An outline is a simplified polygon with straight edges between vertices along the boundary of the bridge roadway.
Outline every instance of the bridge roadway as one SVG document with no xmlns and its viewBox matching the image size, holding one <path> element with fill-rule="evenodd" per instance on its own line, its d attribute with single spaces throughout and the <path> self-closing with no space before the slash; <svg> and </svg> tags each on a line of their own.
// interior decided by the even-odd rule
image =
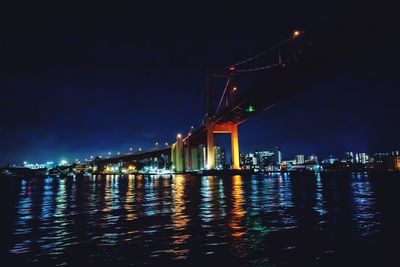
<svg viewBox="0 0 400 267">
<path fill-rule="evenodd" d="M 92 160 L 85 162 L 80 165 L 85 166 L 96 166 L 99 170 L 104 167 L 110 165 L 114 165 L 119 164 L 127 168 L 131 165 L 138 169 L 146 164 L 142 161 L 148 161 L 153 160 L 156 158 L 159 160 L 164 158 L 166 164 L 170 164 L 171 158 L 171 146 L 166 146 L 161 148 L 155 148 L 148 151 L 143 151 L 132 153 L 128 153 L 112 157 L 100 158 L 98 157 Z"/>
</svg>

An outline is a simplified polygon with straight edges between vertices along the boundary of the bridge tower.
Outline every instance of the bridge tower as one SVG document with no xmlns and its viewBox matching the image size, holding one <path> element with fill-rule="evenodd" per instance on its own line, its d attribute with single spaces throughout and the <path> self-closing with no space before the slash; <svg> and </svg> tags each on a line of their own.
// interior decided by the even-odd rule
<svg viewBox="0 0 400 267">
<path fill-rule="evenodd" d="M 231 138 L 232 169 L 240 169 L 239 145 L 238 128 L 238 124 L 235 120 L 221 121 L 217 120 L 214 115 L 219 111 L 219 109 L 224 102 L 226 107 L 231 107 L 234 103 L 237 91 L 235 80 L 235 67 L 231 67 L 227 69 L 211 69 L 208 71 L 207 82 L 207 110 L 205 122 L 206 131 L 207 131 L 206 137 L 207 141 L 207 169 L 211 170 L 215 168 L 214 141 L 214 134 L 230 134 Z M 216 111 L 213 110 L 213 99 L 212 78 L 225 78 L 227 81 Z"/>
</svg>

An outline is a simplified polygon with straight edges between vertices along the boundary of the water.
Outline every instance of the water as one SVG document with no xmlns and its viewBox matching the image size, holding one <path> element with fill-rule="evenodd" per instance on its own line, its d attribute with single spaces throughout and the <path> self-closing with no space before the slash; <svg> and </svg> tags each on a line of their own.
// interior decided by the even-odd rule
<svg viewBox="0 0 400 267">
<path fill-rule="evenodd" d="M 3 178 L 1 182 L 2 210 L 1 260 L 0 266 L 107 266 L 166 265 L 283 266 L 299 266 L 354 265 L 358 266 L 375 265 L 394 266 L 396 261 L 396 242 L 399 236 L 397 213 L 397 191 L 400 179 L 400 174 L 378 174 L 355 173 L 351 174 L 304 174 L 300 175 L 276 174 L 244 177 L 154 176 L 103 176 L 71 178 L 19 179 Z"/>
</svg>

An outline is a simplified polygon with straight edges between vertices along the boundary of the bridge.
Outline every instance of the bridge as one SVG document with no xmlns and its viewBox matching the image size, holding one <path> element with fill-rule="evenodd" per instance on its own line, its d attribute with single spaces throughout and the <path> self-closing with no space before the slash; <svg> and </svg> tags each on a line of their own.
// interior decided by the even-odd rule
<svg viewBox="0 0 400 267">
<path fill-rule="evenodd" d="M 214 138 L 216 134 L 231 134 L 232 169 L 236 170 L 240 169 L 239 148 L 239 126 L 249 118 L 276 105 L 280 101 L 309 86 L 310 79 L 303 79 L 311 76 L 318 66 L 311 64 L 316 58 L 310 43 L 305 37 L 303 31 L 294 31 L 289 37 L 273 47 L 243 61 L 220 68 L 211 68 L 207 71 L 206 92 L 206 110 L 201 127 L 193 129 L 185 136 L 178 134 L 173 145 L 142 152 L 130 153 L 113 157 L 94 159 L 79 165 L 85 169 L 90 168 L 94 171 L 104 173 L 111 172 L 117 168 L 126 172 L 130 172 L 145 168 L 150 168 L 168 170 L 175 172 L 180 172 L 204 170 L 215 170 Z M 258 81 L 244 89 L 238 87 L 238 82 L 242 76 L 251 73 L 263 73 Z M 264 58 L 272 58 L 272 62 L 261 66 L 254 66 L 254 62 Z M 223 82 L 224 87 L 219 89 L 214 85 Z M 216 93 L 221 93 L 220 97 L 216 99 Z"/>
</svg>

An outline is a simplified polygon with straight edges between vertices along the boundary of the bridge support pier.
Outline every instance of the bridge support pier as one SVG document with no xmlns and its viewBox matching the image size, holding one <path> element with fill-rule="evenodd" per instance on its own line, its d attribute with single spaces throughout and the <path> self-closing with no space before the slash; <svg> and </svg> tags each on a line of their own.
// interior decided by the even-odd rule
<svg viewBox="0 0 400 267">
<path fill-rule="evenodd" d="M 207 129 L 207 169 L 210 170 L 215 168 L 215 163 L 214 146 L 214 134 L 213 127 L 211 124 Z"/>
<path fill-rule="evenodd" d="M 225 124 L 209 124 L 207 127 L 207 169 L 215 169 L 214 138 L 214 134 L 231 134 L 231 138 L 232 160 L 232 169 L 240 169 L 239 145 L 238 134 L 238 124 L 227 123 Z"/>
<path fill-rule="evenodd" d="M 239 150 L 238 131 L 238 125 L 234 125 L 232 126 L 231 139 L 232 157 L 232 169 L 238 170 L 239 168 L 240 170 L 240 161 Z"/>
</svg>

